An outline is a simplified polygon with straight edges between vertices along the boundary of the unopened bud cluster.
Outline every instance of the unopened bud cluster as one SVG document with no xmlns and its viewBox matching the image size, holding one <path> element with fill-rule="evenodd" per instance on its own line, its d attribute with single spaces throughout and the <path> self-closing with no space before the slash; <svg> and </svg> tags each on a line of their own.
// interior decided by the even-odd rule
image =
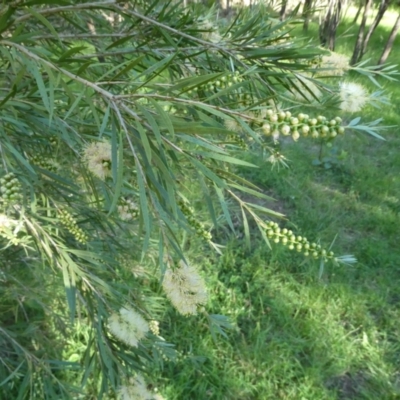
<svg viewBox="0 0 400 400">
<path fill-rule="evenodd" d="M 153 334 L 158 336 L 160 333 L 159 322 L 156 320 L 152 320 L 150 321 L 149 322 L 149 328 L 150 330 Z"/>
<path fill-rule="evenodd" d="M 40 375 L 37 371 L 34 371 L 31 378 L 33 383 L 32 392 L 32 399 L 39 399 L 43 398 L 44 394 L 44 390 L 43 383 L 42 379 Z"/>
<path fill-rule="evenodd" d="M 58 143 L 58 141 L 57 136 L 51 136 L 49 139 L 49 141 L 51 145 L 51 146 L 55 147 Z"/>
<path fill-rule="evenodd" d="M 202 89 L 208 92 L 216 92 L 230 87 L 237 83 L 239 83 L 243 81 L 243 79 L 238 71 L 235 72 L 222 77 L 212 82 L 206 83 L 208 84 L 203 85 Z M 190 90 L 187 92 L 189 95 L 193 93 L 193 90 Z"/>
<path fill-rule="evenodd" d="M 52 160 L 44 156 L 40 155 L 36 155 L 30 159 L 31 163 L 39 167 L 39 168 L 47 170 L 55 174 L 58 170 L 57 164 Z"/>
<path fill-rule="evenodd" d="M 230 140 L 241 149 L 244 150 L 248 149 L 248 146 L 246 142 L 241 136 L 237 135 L 229 135 L 228 138 Z"/>
<path fill-rule="evenodd" d="M 1 201 L 6 204 L 15 203 L 22 200 L 21 185 L 19 181 L 16 177 L 14 173 L 9 173 L 0 178 L 0 183 Z"/>
<path fill-rule="evenodd" d="M 197 220 L 194 214 L 194 210 L 191 206 L 186 204 L 184 201 L 180 200 L 178 203 L 180 207 L 182 212 L 185 216 L 189 224 L 195 231 L 197 235 L 208 241 L 212 239 L 212 236 L 210 232 L 206 230 L 204 224 Z"/>
<path fill-rule="evenodd" d="M 292 136 L 293 140 L 297 141 L 301 136 L 306 137 L 332 139 L 339 135 L 344 134 L 345 130 L 341 125 L 342 119 L 339 117 L 329 120 L 323 116 L 319 116 L 316 118 L 312 118 L 306 114 L 300 113 L 296 116 L 294 116 L 288 111 L 284 112 L 284 111 L 275 112 L 271 110 L 267 110 L 266 121 L 262 124 L 261 129 L 265 136 L 271 136 L 276 140 L 280 135 L 287 136 Z"/>
<path fill-rule="evenodd" d="M 88 236 L 85 233 L 77 224 L 76 220 L 68 211 L 64 210 L 59 210 L 58 215 L 60 221 L 66 228 L 74 237 L 77 241 L 83 244 L 86 244 L 88 240 Z"/>
<path fill-rule="evenodd" d="M 291 250 L 295 250 L 299 252 L 302 252 L 305 256 L 309 256 L 318 259 L 322 258 L 326 261 L 335 257 L 333 251 L 327 251 L 320 246 L 319 244 L 315 243 L 310 243 L 307 238 L 300 236 L 296 236 L 292 231 L 285 228 L 281 229 L 277 223 L 272 221 L 267 222 L 268 227 L 266 233 L 268 238 L 275 243 L 280 243 L 286 246 Z"/>
</svg>

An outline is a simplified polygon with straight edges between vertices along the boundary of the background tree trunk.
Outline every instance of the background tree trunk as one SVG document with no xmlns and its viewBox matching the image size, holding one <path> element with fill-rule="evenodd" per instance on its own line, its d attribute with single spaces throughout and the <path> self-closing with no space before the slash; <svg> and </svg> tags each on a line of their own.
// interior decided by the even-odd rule
<svg viewBox="0 0 400 400">
<path fill-rule="evenodd" d="M 356 15 L 353 21 L 353 24 L 356 24 L 358 20 L 360 14 L 363 7 L 363 4 L 364 3 L 360 2 Z"/>
<path fill-rule="evenodd" d="M 337 28 L 340 22 L 342 7 L 345 0 L 329 0 L 326 9 L 323 19 L 320 22 L 319 36 L 321 45 L 333 51 L 335 47 L 335 40 Z"/>
<path fill-rule="evenodd" d="M 364 9 L 363 16 L 359 30 L 356 43 L 350 63 L 350 65 L 352 65 L 356 64 L 359 60 L 361 56 L 362 52 L 364 36 L 365 28 L 367 19 L 373 0 L 365 0 L 365 4 Z"/>
<path fill-rule="evenodd" d="M 280 11 L 280 20 L 282 21 L 284 20 L 286 16 L 286 12 L 287 8 L 288 0 L 284 0 L 282 3 Z"/>
<path fill-rule="evenodd" d="M 304 5 L 302 15 L 304 19 L 303 30 L 306 31 L 308 30 L 309 22 L 311 16 L 311 12 L 313 4 L 313 0 L 305 0 L 304 3 Z"/>
<path fill-rule="evenodd" d="M 383 16 L 387 10 L 391 2 L 391 0 L 382 0 L 377 14 L 364 39 L 360 56 L 359 57 L 358 61 L 360 61 L 362 57 L 366 52 L 368 44 L 369 41 L 373 33 L 379 24 Z"/>
<path fill-rule="evenodd" d="M 392 30 L 389 37 L 384 50 L 378 62 L 378 65 L 381 65 L 385 63 L 388 57 L 389 56 L 398 32 L 400 28 L 400 12 Z"/>
</svg>

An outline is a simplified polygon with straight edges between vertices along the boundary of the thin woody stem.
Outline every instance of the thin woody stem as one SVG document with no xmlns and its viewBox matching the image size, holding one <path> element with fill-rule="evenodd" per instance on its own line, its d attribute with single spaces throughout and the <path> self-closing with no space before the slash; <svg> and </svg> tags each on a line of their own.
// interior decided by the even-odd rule
<svg viewBox="0 0 400 400">
<path fill-rule="evenodd" d="M 103 2 L 84 3 L 68 6 L 63 6 L 52 8 L 35 9 L 34 11 L 39 14 L 44 15 L 54 14 L 63 12 L 68 11 L 72 11 L 88 9 L 96 9 L 104 7 L 108 7 L 115 4 L 115 0 L 107 0 Z M 35 16 L 29 13 L 15 19 L 12 23 L 16 24 L 31 18 Z"/>
<path fill-rule="evenodd" d="M 134 98 L 152 98 L 162 100 L 171 101 L 188 104 L 193 105 L 204 106 L 205 103 L 198 101 L 169 96 L 160 95 L 156 94 L 134 94 L 130 95 L 121 95 L 115 96 L 115 99 Z M 254 120 L 254 117 L 252 116 L 225 108 L 208 104 L 206 104 L 207 107 L 232 115 L 248 120 Z"/>
<path fill-rule="evenodd" d="M 1 44 L 17 48 L 20 51 L 25 54 L 30 58 L 35 60 L 47 66 L 52 69 L 60 72 L 66 76 L 91 88 L 106 98 L 111 101 L 115 101 L 115 96 L 111 93 L 101 88 L 94 83 L 82 78 L 81 77 L 70 72 L 62 68 L 57 66 L 50 62 L 42 58 L 36 54 L 27 49 L 23 46 L 13 42 L 5 40 L 1 40 L 0 43 Z"/>
</svg>

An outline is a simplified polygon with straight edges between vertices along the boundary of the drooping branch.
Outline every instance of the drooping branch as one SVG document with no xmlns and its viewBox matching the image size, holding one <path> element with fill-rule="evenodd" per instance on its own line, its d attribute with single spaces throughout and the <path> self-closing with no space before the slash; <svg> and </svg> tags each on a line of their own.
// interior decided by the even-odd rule
<svg viewBox="0 0 400 400">
<path fill-rule="evenodd" d="M 115 4 L 115 0 L 106 0 L 102 2 L 84 3 L 67 6 L 62 6 L 51 8 L 34 9 L 35 13 L 42 15 L 46 15 L 57 14 L 65 12 L 77 11 L 91 9 L 100 9 L 103 7 L 107 8 L 111 5 Z M 18 24 L 31 18 L 34 18 L 34 14 L 27 13 L 22 16 L 15 19 L 13 24 Z"/>
</svg>

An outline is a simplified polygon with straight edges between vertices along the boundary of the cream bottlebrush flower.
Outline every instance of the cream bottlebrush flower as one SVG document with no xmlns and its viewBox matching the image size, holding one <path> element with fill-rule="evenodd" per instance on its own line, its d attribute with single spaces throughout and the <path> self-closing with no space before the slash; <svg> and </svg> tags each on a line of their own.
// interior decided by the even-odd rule
<svg viewBox="0 0 400 400">
<path fill-rule="evenodd" d="M 288 168 L 289 167 L 287 163 L 286 162 L 287 159 L 281 153 L 277 152 L 273 152 L 266 160 L 272 164 L 272 168 L 276 166 L 277 165 L 279 170 L 279 166 L 282 165 Z"/>
<path fill-rule="evenodd" d="M 132 200 L 123 198 L 121 202 L 122 204 L 117 207 L 118 212 L 119 216 L 122 220 L 127 221 L 134 219 L 138 214 L 138 207 L 136 203 Z"/>
<path fill-rule="evenodd" d="M 205 20 L 200 24 L 200 28 L 203 30 L 202 35 L 203 39 L 209 41 L 213 43 L 219 43 L 222 39 L 220 34 L 219 33 L 216 29 L 215 25 L 213 25 L 211 21 L 207 20 Z"/>
<path fill-rule="evenodd" d="M 323 75 L 327 75 L 342 76 L 349 68 L 349 57 L 345 55 L 333 52 L 328 56 L 323 56 L 321 62 L 320 68 L 326 71 L 318 71 L 316 76 Z"/>
<path fill-rule="evenodd" d="M 147 389 L 144 379 L 141 375 L 137 375 L 136 377 L 129 380 L 129 385 L 120 387 L 118 393 L 120 400 L 150 400 L 154 399 L 154 395 Z"/>
<path fill-rule="evenodd" d="M 242 127 L 240 125 L 236 120 L 232 119 L 228 119 L 224 121 L 224 124 L 227 129 L 234 132 L 240 132 L 242 131 Z"/>
<path fill-rule="evenodd" d="M 149 326 L 147 322 L 139 313 L 128 307 L 125 307 L 120 309 L 118 314 L 114 312 L 109 318 L 109 328 L 112 333 L 118 338 L 122 341 L 131 346 L 136 347 L 138 346 L 138 342 L 146 335 L 149 330 Z"/>
<path fill-rule="evenodd" d="M 86 146 L 83 153 L 83 160 L 89 169 L 94 175 L 103 180 L 108 176 L 110 176 L 111 168 L 111 161 L 112 157 L 111 144 L 105 140 L 101 142 L 93 142 Z"/>
<path fill-rule="evenodd" d="M 16 225 L 16 221 L 12 219 L 10 219 L 7 215 L 3 214 L 0 214 L 0 230 L 7 229 L 9 229 L 15 226 Z"/>
<path fill-rule="evenodd" d="M 159 394 L 155 394 L 154 396 L 153 394 L 152 400 L 165 400 L 165 398 Z"/>
<path fill-rule="evenodd" d="M 207 295 L 204 281 L 193 266 L 190 266 L 181 260 L 179 266 L 173 270 L 169 268 L 166 270 L 163 281 L 163 287 L 167 296 L 176 309 L 183 315 L 197 314 L 197 309 L 199 305 L 206 303 L 207 299 Z"/>
<path fill-rule="evenodd" d="M 342 82 L 340 85 L 340 94 L 341 104 L 340 106 L 341 110 L 346 111 L 351 113 L 360 111 L 365 105 L 368 101 L 369 97 L 368 93 L 365 88 L 361 85 L 356 83 L 346 82 Z"/>
</svg>

